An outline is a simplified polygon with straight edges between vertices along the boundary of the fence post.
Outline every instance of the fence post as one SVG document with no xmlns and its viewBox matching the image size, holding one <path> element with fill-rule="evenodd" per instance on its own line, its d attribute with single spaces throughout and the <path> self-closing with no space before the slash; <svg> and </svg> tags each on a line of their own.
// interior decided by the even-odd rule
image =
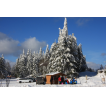
<svg viewBox="0 0 106 106">
<path fill-rule="evenodd" d="M 86 81 L 87 79 L 87 74 L 86 76 Z"/>
<path fill-rule="evenodd" d="M 105 78 L 102 78 L 102 83 L 105 83 Z"/>
</svg>

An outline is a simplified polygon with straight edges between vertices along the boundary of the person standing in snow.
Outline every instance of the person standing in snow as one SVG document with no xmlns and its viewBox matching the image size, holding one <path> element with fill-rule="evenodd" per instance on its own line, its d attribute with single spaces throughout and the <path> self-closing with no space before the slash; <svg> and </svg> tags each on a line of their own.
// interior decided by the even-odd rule
<svg viewBox="0 0 106 106">
<path fill-rule="evenodd" d="M 73 80 L 71 78 L 70 80 L 70 84 L 73 84 Z"/>
<path fill-rule="evenodd" d="M 67 84 L 69 84 L 68 78 L 67 80 Z"/>
<path fill-rule="evenodd" d="M 75 76 L 73 79 L 73 85 L 75 82 Z"/>
<path fill-rule="evenodd" d="M 61 77 L 59 76 L 58 80 L 58 84 L 61 84 Z"/>
<path fill-rule="evenodd" d="M 64 83 L 64 79 L 62 75 L 61 80 L 62 85 Z"/>
<path fill-rule="evenodd" d="M 67 77 L 65 77 L 65 82 L 67 82 Z"/>
<path fill-rule="evenodd" d="M 77 78 L 75 78 L 74 84 L 77 84 Z"/>
</svg>

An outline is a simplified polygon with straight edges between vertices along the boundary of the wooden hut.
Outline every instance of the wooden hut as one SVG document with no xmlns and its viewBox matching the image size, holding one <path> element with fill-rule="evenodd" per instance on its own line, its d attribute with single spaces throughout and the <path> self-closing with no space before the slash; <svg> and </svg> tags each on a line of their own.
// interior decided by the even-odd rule
<svg viewBox="0 0 106 106">
<path fill-rule="evenodd" d="M 48 74 L 46 74 L 46 84 L 51 84 L 51 77 L 53 79 L 52 82 L 52 84 L 58 84 L 58 80 L 59 76 L 64 76 L 65 78 L 66 75 L 60 72 L 52 72 Z"/>
</svg>

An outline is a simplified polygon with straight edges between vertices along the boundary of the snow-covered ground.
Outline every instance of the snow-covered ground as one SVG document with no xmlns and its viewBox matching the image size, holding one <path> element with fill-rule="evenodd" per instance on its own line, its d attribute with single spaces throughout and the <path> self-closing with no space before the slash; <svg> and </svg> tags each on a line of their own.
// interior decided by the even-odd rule
<svg viewBox="0 0 106 106">
<path fill-rule="evenodd" d="M 88 71 L 80 73 L 80 76 L 77 80 L 78 84 L 73 84 L 75 85 L 70 84 L 56 85 L 57 84 L 52 85 L 48 84 L 44 85 L 36 85 L 36 82 L 30 83 L 19 83 L 18 84 L 17 79 L 10 79 L 10 82 L 9 87 L 106 87 L 106 83 L 102 83 L 101 79 L 102 77 L 101 75 L 101 77 L 95 74 L 97 73 L 93 72 L 89 72 Z M 3 80 L 2 78 L 2 85 L 1 82 L 1 78 L 0 81 L 0 86 L 5 87 L 6 87 L 6 80 L 5 79 Z M 86 79 L 85 75 L 86 76 L 87 74 L 87 81 Z M 106 80 L 106 75 L 105 78 Z"/>
</svg>

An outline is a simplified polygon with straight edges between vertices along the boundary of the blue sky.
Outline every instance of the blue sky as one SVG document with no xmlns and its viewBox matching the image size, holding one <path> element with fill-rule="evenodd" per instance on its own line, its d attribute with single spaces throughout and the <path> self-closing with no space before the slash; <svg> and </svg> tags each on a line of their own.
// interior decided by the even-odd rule
<svg viewBox="0 0 106 106">
<path fill-rule="evenodd" d="M 31 48 L 32 52 L 34 49 L 35 51 L 39 49 L 39 47 L 43 47 L 43 50 L 45 50 L 46 45 L 49 44 L 49 49 L 55 40 L 58 41 L 59 33 L 58 27 L 63 28 L 64 21 L 64 17 L 0 17 L 0 55 L 3 54 L 4 54 L 5 59 L 6 59 L 11 62 L 14 63 L 19 56 L 20 53 L 22 53 L 22 49 L 24 48 L 26 50 Z M 82 44 L 82 50 L 84 55 L 86 55 L 86 60 L 89 67 L 94 68 L 94 69 L 99 67 L 101 63 L 102 64 L 105 65 L 106 63 L 106 48 L 105 50 L 106 42 L 106 18 L 104 17 L 65 17 L 67 18 L 68 28 L 68 33 L 70 36 L 73 32 L 77 39 L 77 44 Z"/>
</svg>

